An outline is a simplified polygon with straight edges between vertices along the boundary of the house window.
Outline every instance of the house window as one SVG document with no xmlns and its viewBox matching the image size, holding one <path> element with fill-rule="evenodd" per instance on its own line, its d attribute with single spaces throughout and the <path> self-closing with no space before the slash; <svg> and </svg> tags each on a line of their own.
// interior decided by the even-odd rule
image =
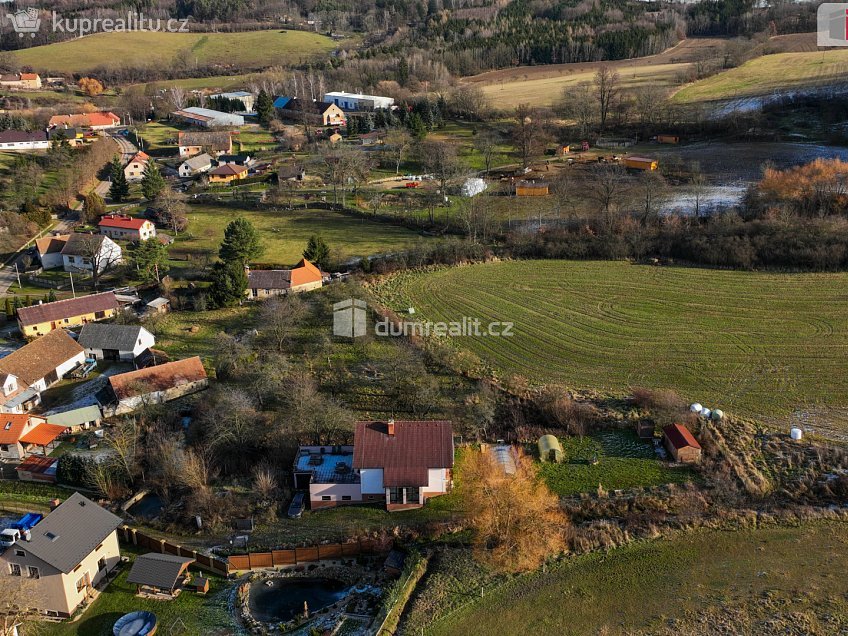
<svg viewBox="0 0 848 636">
<path fill-rule="evenodd" d="M 99 559 L 98 564 L 98 570 L 106 570 L 107 568 L 107 561 L 105 557 L 103 557 Z"/>
<path fill-rule="evenodd" d="M 322 496 L 321 499 L 323 501 L 331 501 L 331 496 L 325 495 L 326 496 Z"/>
<path fill-rule="evenodd" d="M 9 446 L 7 445 L 0 445 L 0 452 L 8 452 L 9 450 Z"/>
<path fill-rule="evenodd" d="M 9 565 L 10 575 L 20 577 L 21 575 L 21 566 L 18 564 L 14 563 L 10 563 Z"/>
<path fill-rule="evenodd" d="M 25 557 L 26 555 L 25 551 L 21 550 L 15 550 L 15 555 L 21 557 Z"/>
<path fill-rule="evenodd" d="M 82 591 L 86 586 L 86 576 L 82 576 L 77 582 L 76 585 L 76 589 L 78 593 Z"/>
<path fill-rule="evenodd" d="M 102 542 L 101 544 L 96 547 L 95 550 L 95 551 L 99 551 L 103 546 Z"/>
<path fill-rule="evenodd" d="M 351 496 L 347 495 L 343 495 L 342 498 L 343 501 L 351 501 Z"/>
<path fill-rule="evenodd" d="M 34 566 L 30 566 L 29 565 L 28 570 L 29 577 L 35 579 L 39 579 L 40 577 L 40 572 L 38 568 Z"/>
<path fill-rule="evenodd" d="M 410 487 L 406 489 L 406 502 L 415 504 L 420 503 L 420 489 L 417 487 Z"/>
<path fill-rule="evenodd" d="M 97 312 L 95 312 L 95 319 L 101 319 L 105 317 L 105 312 L 101 311 Z"/>
<path fill-rule="evenodd" d="M 403 504 L 403 489 L 398 487 L 392 487 L 389 489 L 390 499 L 389 504 Z"/>
</svg>

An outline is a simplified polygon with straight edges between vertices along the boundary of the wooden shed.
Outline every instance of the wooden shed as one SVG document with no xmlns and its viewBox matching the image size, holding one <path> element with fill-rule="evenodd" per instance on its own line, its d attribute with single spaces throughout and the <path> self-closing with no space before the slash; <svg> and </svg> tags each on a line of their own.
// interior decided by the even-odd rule
<svg viewBox="0 0 848 636">
<path fill-rule="evenodd" d="M 657 134 L 657 142 L 663 144 L 677 144 L 680 142 L 680 138 L 678 135 L 668 134 Z"/>
<path fill-rule="evenodd" d="M 545 182 L 525 181 L 517 181 L 515 188 L 515 192 L 516 196 L 547 196 L 549 193 L 549 184 Z"/>
<path fill-rule="evenodd" d="M 647 171 L 654 171 L 658 169 L 658 160 L 651 158 L 639 156 L 624 157 L 624 166 L 629 169 Z"/>
<path fill-rule="evenodd" d="M 696 463 L 700 461 L 702 451 L 700 445 L 685 425 L 676 423 L 663 428 L 663 434 L 665 445 L 675 461 L 686 463 Z"/>
</svg>

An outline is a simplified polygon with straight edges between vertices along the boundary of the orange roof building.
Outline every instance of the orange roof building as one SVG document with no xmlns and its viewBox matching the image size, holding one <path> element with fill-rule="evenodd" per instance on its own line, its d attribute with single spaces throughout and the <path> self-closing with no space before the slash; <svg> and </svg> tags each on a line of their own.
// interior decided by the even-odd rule
<svg viewBox="0 0 848 636">
<path fill-rule="evenodd" d="M 700 461 L 702 449 L 698 442 L 686 426 L 682 424 L 676 423 L 663 428 L 663 434 L 666 447 L 675 461 L 686 463 L 696 463 Z"/>
<path fill-rule="evenodd" d="M 200 358 L 196 356 L 191 358 L 170 362 L 109 377 L 107 387 L 97 395 L 105 413 L 116 415 L 132 412 L 145 404 L 164 403 L 202 390 L 208 387 L 208 377 Z"/>
<path fill-rule="evenodd" d="M 21 460 L 28 456 L 35 448 L 40 448 L 45 456 L 58 437 L 66 431 L 66 427 L 48 423 L 47 418 L 25 414 L 1 414 L 0 419 L 0 458 Z"/>
<path fill-rule="evenodd" d="M 89 128 L 93 130 L 100 130 L 112 128 L 119 126 L 121 122 L 119 117 L 111 112 L 93 112 L 88 113 L 61 115 L 56 115 L 50 118 L 48 125 L 50 127 L 81 128 Z"/>
<path fill-rule="evenodd" d="M 249 298 L 260 299 L 276 296 L 313 290 L 322 287 L 324 274 L 317 266 L 305 259 L 301 259 L 295 267 L 290 270 L 252 270 L 248 272 L 248 283 L 247 294 Z"/>
</svg>

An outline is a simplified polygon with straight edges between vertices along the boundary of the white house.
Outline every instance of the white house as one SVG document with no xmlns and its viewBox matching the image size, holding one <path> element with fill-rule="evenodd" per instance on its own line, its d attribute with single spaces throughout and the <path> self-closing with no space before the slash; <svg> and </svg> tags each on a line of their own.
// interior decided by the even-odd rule
<svg viewBox="0 0 848 636">
<path fill-rule="evenodd" d="M 454 452 L 452 428 L 450 421 L 398 421 L 390 420 L 386 422 L 357 422 L 354 435 L 353 468 L 359 473 L 362 502 L 383 502 L 389 511 L 422 507 L 429 498 L 447 493 L 451 489 Z"/>
<path fill-rule="evenodd" d="M 70 236 L 69 234 L 62 235 L 58 234 L 40 238 L 35 241 L 36 249 L 42 268 L 46 270 L 54 269 L 63 267 L 63 258 L 61 253 L 67 242 Z"/>
<path fill-rule="evenodd" d="M 244 125 L 244 116 L 198 107 L 190 107 L 170 113 L 176 119 L 195 126 L 206 128 L 210 128 L 230 126 L 239 127 Z"/>
<path fill-rule="evenodd" d="M 63 258 L 63 270 L 71 272 L 92 271 L 96 268 L 100 273 L 122 262 L 122 249 L 108 237 L 100 234 L 93 234 L 73 233 L 69 238 L 61 253 Z"/>
<path fill-rule="evenodd" d="M 191 177 L 208 171 L 212 168 L 212 159 L 210 155 L 206 153 L 202 153 L 188 159 L 181 164 L 178 169 L 179 176 L 185 178 Z"/>
<path fill-rule="evenodd" d="M 23 347 L 0 359 L 0 376 L 2 391 L 0 398 L 0 413 L 25 413 L 39 404 L 41 392 L 60 380 L 72 369 L 84 362 L 85 354 L 82 347 L 62 329 L 56 329 L 36 339 Z"/>
<path fill-rule="evenodd" d="M 125 176 L 128 182 L 137 182 L 143 179 L 144 173 L 150 158 L 146 153 L 139 151 L 132 157 L 124 168 Z"/>
<path fill-rule="evenodd" d="M 248 91 L 234 91 L 232 92 L 228 92 L 209 95 L 209 99 L 224 98 L 222 99 L 240 100 L 244 105 L 244 111 L 249 112 L 254 112 L 254 106 L 255 98 L 254 94 Z"/>
<path fill-rule="evenodd" d="M 0 131 L 0 150 L 5 151 L 21 152 L 37 150 L 45 150 L 50 148 L 50 141 L 48 135 L 45 131 L 37 131 L 31 132 L 12 130 Z"/>
<path fill-rule="evenodd" d="M 90 323 L 83 326 L 79 334 L 77 341 L 84 349 L 87 356 L 99 360 L 123 361 L 132 362 L 141 352 L 155 345 L 155 337 L 142 326 L 134 325 L 124 325 L 101 323 Z"/>
<path fill-rule="evenodd" d="M 156 229 L 154 224 L 150 220 L 125 215 L 113 214 L 102 216 L 98 224 L 100 233 L 112 239 L 135 241 L 142 241 L 156 236 Z"/>
<path fill-rule="evenodd" d="M 344 110 L 351 111 L 367 111 L 381 109 L 391 109 L 394 105 L 394 99 L 389 97 L 352 93 L 348 93 L 343 91 L 324 93 L 323 102 L 332 102 Z"/>
</svg>

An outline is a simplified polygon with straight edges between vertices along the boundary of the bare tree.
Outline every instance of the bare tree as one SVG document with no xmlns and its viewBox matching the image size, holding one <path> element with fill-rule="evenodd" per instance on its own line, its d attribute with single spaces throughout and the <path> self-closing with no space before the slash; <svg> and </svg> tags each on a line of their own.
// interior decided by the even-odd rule
<svg viewBox="0 0 848 636">
<path fill-rule="evenodd" d="M 38 579 L 33 578 L 25 566 L 21 565 L 17 570 L 11 565 L 12 570 L 0 572 L 3 582 L 2 586 L 3 592 L 0 596 L 0 636 L 18 636 L 17 628 L 27 622 L 26 636 L 38 634 L 42 631 L 36 620 L 39 613 L 39 607 L 44 601 L 43 596 L 39 588 Z"/>
<path fill-rule="evenodd" d="M 641 221 L 643 225 L 646 225 L 657 217 L 662 207 L 667 201 L 668 187 L 664 178 L 658 173 L 654 171 L 646 171 L 637 179 L 637 186 L 641 201 L 643 205 L 642 209 L 643 211 Z"/>
<path fill-rule="evenodd" d="M 482 156 L 484 163 L 486 177 L 490 173 L 494 159 L 498 151 L 501 141 L 500 136 L 493 130 L 488 129 L 478 133 L 474 138 L 474 147 Z"/>
<path fill-rule="evenodd" d="M 426 170 L 437 181 L 442 203 L 445 199 L 448 183 L 460 175 L 463 170 L 454 145 L 441 141 L 430 140 L 422 143 L 420 152 Z M 430 222 L 434 222 L 432 212 Z"/>
<path fill-rule="evenodd" d="M 474 120 L 481 120 L 488 114 L 491 109 L 491 104 L 489 99 L 480 86 L 474 85 L 464 85 L 454 90 L 451 95 L 449 101 L 449 106 L 454 113 L 460 117 L 465 117 Z"/>
<path fill-rule="evenodd" d="M 394 165 L 397 175 L 400 172 L 399 168 L 404 159 L 405 159 L 412 144 L 412 136 L 406 128 L 390 128 L 386 135 L 382 151 L 388 159 Z"/>
<path fill-rule="evenodd" d="M 168 226 L 171 231 L 176 235 L 181 231 L 185 230 L 188 224 L 188 208 L 185 195 L 174 190 L 169 185 L 159 192 L 154 201 L 152 207 L 157 217 L 157 221 Z"/>
<path fill-rule="evenodd" d="M 598 205 L 604 223 L 608 230 L 612 228 L 618 208 L 623 202 L 628 192 L 628 177 L 621 167 L 609 164 L 600 164 L 593 167 L 586 182 L 586 197 Z"/>
<path fill-rule="evenodd" d="M 77 257 L 83 258 L 82 265 L 77 268 L 81 271 L 90 271 L 92 286 L 96 291 L 102 276 L 110 271 L 121 262 L 121 250 L 103 235 L 94 234 L 77 235 L 75 243 Z"/>
<path fill-rule="evenodd" d="M 140 470 L 140 459 L 142 451 L 141 436 L 141 429 L 136 417 L 130 417 L 122 420 L 110 428 L 105 440 L 106 444 L 112 452 L 116 463 L 129 481 L 133 482 Z"/>
<path fill-rule="evenodd" d="M 609 113 L 614 102 L 619 93 L 619 75 L 616 71 L 605 65 L 602 65 L 595 74 L 594 81 L 595 95 L 599 108 L 599 117 L 601 130 L 605 129 L 606 124 Z"/>
<path fill-rule="evenodd" d="M 513 136 L 514 144 L 520 156 L 523 167 L 528 167 L 533 156 L 540 154 L 549 137 L 548 130 L 548 116 L 544 110 L 532 108 L 526 104 L 520 104 L 516 109 L 514 117 L 516 123 L 513 130 Z"/>
<path fill-rule="evenodd" d="M 264 302 L 260 313 L 262 327 L 261 334 L 279 354 L 286 350 L 286 344 L 291 340 L 306 314 L 306 306 L 301 298 L 293 293 L 285 296 L 277 296 Z"/>
<path fill-rule="evenodd" d="M 492 228 L 492 215 L 491 206 L 479 195 L 471 197 L 464 197 L 460 199 L 458 210 L 458 217 L 464 228 L 469 241 L 476 243 L 481 241 L 485 243 Z"/>
<path fill-rule="evenodd" d="M 695 161 L 689 163 L 690 181 L 691 187 L 694 198 L 694 214 L 696 218 L 700 216 L 701 208 L 701 200 L 705 192 L 707 184 L 707 178 L 703 171 L 699 162 Z"/>
<path fill-rule="evenodd" d="M 170 101 L 177 110 L 182 109 L 186 106 L 188 95 L 186 91 L 182 87 L 174 85 L 170 87 L 168 90 Z"/>
<path fill-rule="evenodd" d="M 559 110 L 563 117 L 574 121 L 581 137 L 586 137 L 594 120 L 595 109 L 591 85 L 587 82 L 582 82 L 576 86 L 563 88 L 559 106 Z"/>
</svg>

